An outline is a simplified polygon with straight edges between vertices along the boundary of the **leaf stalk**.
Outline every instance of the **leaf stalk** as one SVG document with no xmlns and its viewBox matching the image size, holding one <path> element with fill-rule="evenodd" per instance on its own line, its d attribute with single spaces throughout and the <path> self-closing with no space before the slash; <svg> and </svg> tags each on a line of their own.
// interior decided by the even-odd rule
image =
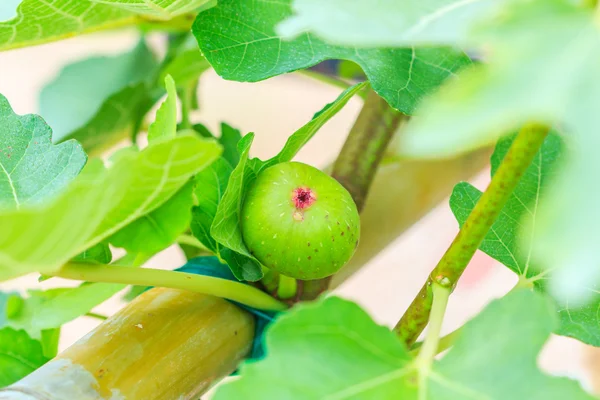
<svg viewBox="0 0 600 400">
<path fill-rule="evenodd" d="M 181 272 L 146 268 L 133 268 L 109 265 L 95 265 L 79 263 L 69 263 L 53 276 L 71 279 L 92 282 L 118 283 L 145 286 L 151 286 L 185 290 L 223 298 L 255 308 L 272 311 L 281 311 L 287 309 L 287 305 L 277 300 L 266 293 L 252 286 L 224 279 Z"/>
</svg>

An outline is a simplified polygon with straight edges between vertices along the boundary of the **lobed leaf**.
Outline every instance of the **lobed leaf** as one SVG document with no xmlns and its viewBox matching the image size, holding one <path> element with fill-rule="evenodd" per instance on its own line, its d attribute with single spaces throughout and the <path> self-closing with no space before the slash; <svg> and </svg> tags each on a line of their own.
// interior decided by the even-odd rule
<svg viewBox="0 0 600 400">
<path fill-rule="evenodd" d="M 277 25 L 286 18 L 292 15 L 291 0 L 285 0 L 276 2 L 265 0 L 221 0 L 216 7 L 200 13 L 192 29 L 202 51 L 217 73 L 226 79 L 254 82 L 285 73 L 312 66 L 326 59 L 341 59 L 354 61 L 362 67 L 370 81 L 372 88 L 394 107 L 410 115 L 422 96 L 431 92 L 448 77 L 453 76 L 458 69 L 470 63 L 466 55 L 448 48 L 365 49 L 330 45 L 310 34 L 304 34 L 291 41 L 284 41 L 275 31 Z M 231 28 L 224 34 L 222 29 L 223 25 Z"/>
<path fill-rule="evenodd" d="M 4 228 L 0 232 L 0 279 L 6 279 L 35 271 L 46 274 L 56 272 L 65 262 L 94 245 L 108 239 L 126 226 L 152 212 L 165 203 L 187 183 L 192 176 L 203 169 L 219 156 L 220 148 L 214 141 L 201 139 L 195 136 L 179 136 L 169 140 L 153 143 L 141 152 L 127 151 L 116 158 L 111 168 L 105 169 L 100 162 L 90 163 L 84 171 L 60 197 L 42 207 L 0 213 Z"/>
<path fill-rule="evenodd" d="M 403 344 L 394 333 L 372 321 L 368 315 L 355 304 L 335 297 L 326 298 L 312 304 L 300 305 L 278 318 L 268 330 L 266 336 L 267 358 L 257 362 L 248 362 L 240 368 L 241 377 L 222 386 L 216 391 L 215 399 L 248 398 L 259 392 L 264 399 L 415 399 L 504 399 L 508 398 L 531 399 L 592 399 L 572 380 L 544 375 L 537 367 L 536 360 L 542 347 L 549 337 L 556 322 L 552 306 L 543 296 L 522 289 L 493 302 L 462 328 L 454 346 L 442 360 L 434 363 L 432 370 L 422 368 L 418 362 L 410 356 Z M 419 379 L 419 374 L 425 374 L 423 380 Z M 422 380 L 426 385 L 418 386 Z"/>
<path fill-rule="evenodd" d="M 0 208 L 18 208 L 29 205 L 42 203 L 57 195 L 77 176 L 87 161 L 87 157 L 80 145 L 74 141 L 70 141 L 57 145 L 53 145 L 51 139 L 52 131 L 39 116 L 31 115 L 20 116 L 14 113 L 7 99 L 0 94 Z"/>
<path fill-rule="evenodd" d="M 552 272 L 545 271 L 531 256 L 534 242 L 539 234 L 539 211 L 547 197 L 548 186 L 554 179 L 564 157 L 565 147 L 563 140 L 556 132 L 552 132 L 545 141 L 532 164 L 527 170 L 496 221 L 480 246 L 481 250 L 519 275 L 521 280 L 529 281 L 538 292 L 548 293 L 548 280 L 552 278 Z M 600 335 L 597 329 L 600 322 L 597 312 L 600 301 L 600 295 L 596 295 L 590 303 L 582 307 L 557 300 L 557 308 L 560 324 L 556 329 L 555 333 L 575 338 L 591 345 L 600 346 Z M 457 184 L 450 199 L 450 206 L 461 227 L 483 193 L 466 182 Z M 493 154 L 491 162 L 493 175 L 496 171 L 514 139 L 514 135 L 499 141 Z M 593 282 L 578 287 L 581 292 L 597 292 L 598 285 Z"/>
<path fill-rule="evenodd" d="M 447 355 L 434 365 L 434 371 L 430 374 L 428 393 L 432 399 L 448 400 L 461 399 L 573 399 L 594 399 L 581 389 L 578 383 L 570 379 L 543 374 L 537 367 L 537 359 L 544 344 L 557 324 L 554 308 L 546 297 L 527 290 L 519 290 L 491 303 L 477 316 L 463 327 L 458 338 Z"/>
<path fill-rule="evenodd" d="M 266 341 L 267 356 L 264 360 L 243 364 L 240 370 L 241 379 L 223 385 L 216 392 L 215 399 L 249 398 L 260 392 L 263 399 L 320 399 L 329 398 L 416 399 L 417 388 L 406 385 L 406 379 L 412 359 L 404 346 L 390 330 L 374 323 L 368 315 L 355 304 L 335 297 L 329 297 L 312 304 L 298 306 L 278 318 L 274 324 L 267 330 Z"/>
</svg>

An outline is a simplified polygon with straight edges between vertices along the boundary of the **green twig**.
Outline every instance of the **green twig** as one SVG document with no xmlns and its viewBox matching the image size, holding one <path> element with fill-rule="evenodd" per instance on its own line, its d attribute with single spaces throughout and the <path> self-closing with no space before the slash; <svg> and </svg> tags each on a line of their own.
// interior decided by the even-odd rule
<svg viewBox="0 0 600 400">
<path fill-rule="evenodd" d="M 219 278 L 173 271 L 144 268 L 140 269 L 108 265 L 94 265 L 79 263 L 68 263 L 54 276 L 70 279 L 92 282 L 118 283 L 145 286 L 152 286 L 186 290 L 224 298 L 252 307 L 265 310 L 280 311 L 286 309 L 286 305 L 258 289 L 249 285 Z"/>
<path fill-rule="evenodd" d="M 548 133 L 548 127 L 535 124 L 530 124 L 523 127 L 517 136 L 485 192 L 481 197 L 447 251 L 430 275 L 427 281 L 415 298 L 404 315 L 394 329 L 398 334 L 409 346 L 413 344 L 428 322 L 432 304 L 432 282 L 448 283 L 451 287 L 455 286 L 466 267 L 500 213 L 522 176 L 539 150 Z"/>
<path fill-rule="evenodd" d="M 97 313 L 91 312 L 87 312 L 89 313 L 84 314 L 85 316 L 102 320 L 104 320 L 108 319 L 108 317 Z"/>
<path fill-rule="evenodd" d="M 390 107 L 385 100 L 373 91 L 369 90 L 366 100 L 360 113 L 349 134 L 347 139 L 334 164 L 331 175 L 343 185 L 350 193 L 360 212 L 364 206 L 367 195 L 373 179 L 389 143 L 401 124 L 406 121 L 409 117 Z M 317 297 L 328 288 L 330 277 L 322 279 L 304 282 L 301 286 L 302 290 L 298 299 L 303 300 L 311 300 Z"/>
</svg>

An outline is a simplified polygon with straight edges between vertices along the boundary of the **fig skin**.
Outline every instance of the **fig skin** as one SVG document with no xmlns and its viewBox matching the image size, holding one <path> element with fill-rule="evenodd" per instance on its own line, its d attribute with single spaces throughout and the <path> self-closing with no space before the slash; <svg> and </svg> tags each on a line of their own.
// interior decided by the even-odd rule
<svg viewBox="0 0 600 400">
<path fill-rule="evenodd" d="M 288 162 L 275 165 L 261 172 L 247 193 L 241 213 L 242 234 L 246 245 L 251 253 L 265 266 L 284 275 L 298 279 L 309 280 L 327 277 L 335 273 L 350 260 L 358 244 L 360 232 L 360 220 L 356 206 L 347 190 L 337 181 L 314 167 L 298 162 Z"/>
</svg>

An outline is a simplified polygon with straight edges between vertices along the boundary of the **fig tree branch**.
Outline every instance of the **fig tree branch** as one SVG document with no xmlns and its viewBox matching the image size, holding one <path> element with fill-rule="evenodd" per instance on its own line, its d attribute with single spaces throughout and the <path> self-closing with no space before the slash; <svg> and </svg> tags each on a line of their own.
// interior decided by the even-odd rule
<svg viewBox="0 0 600 400">
<path fill-rule="evenodd" d="M 350 131 L 345 143 L 333 165 L 331 175 L 343 185 L 349 192 L 357 206 L 359 213 L 364 206 L 367 195 L 375 174 L 390 141 L 402 122 L 406 121 L 409 117 L 389 106 L 387 102 L 372 90 L 369 90 L 363 107 Z M 302 286 L 302 293 L 298 298 L 302 300 L 310 300 L 317 297 L 328 288 L 331 277 L 313 281 L 306 281 Z"/>
<path fill-rule="evenodd" d="M 414 343 L 429 321 L 433 299 L 432 286 L 434 282 L 454 288 L 466 267 L 505 205 L 516 186 L 542 145 L 549 131 L 548 127 L 536 124 L 528 124 L 521 129 L 485 192 L 479 200 L 452 243 L 438 264 L 431 273 L 428 279 L 396 326 L 394 330 L 409 346 Z"/>
</svg>

